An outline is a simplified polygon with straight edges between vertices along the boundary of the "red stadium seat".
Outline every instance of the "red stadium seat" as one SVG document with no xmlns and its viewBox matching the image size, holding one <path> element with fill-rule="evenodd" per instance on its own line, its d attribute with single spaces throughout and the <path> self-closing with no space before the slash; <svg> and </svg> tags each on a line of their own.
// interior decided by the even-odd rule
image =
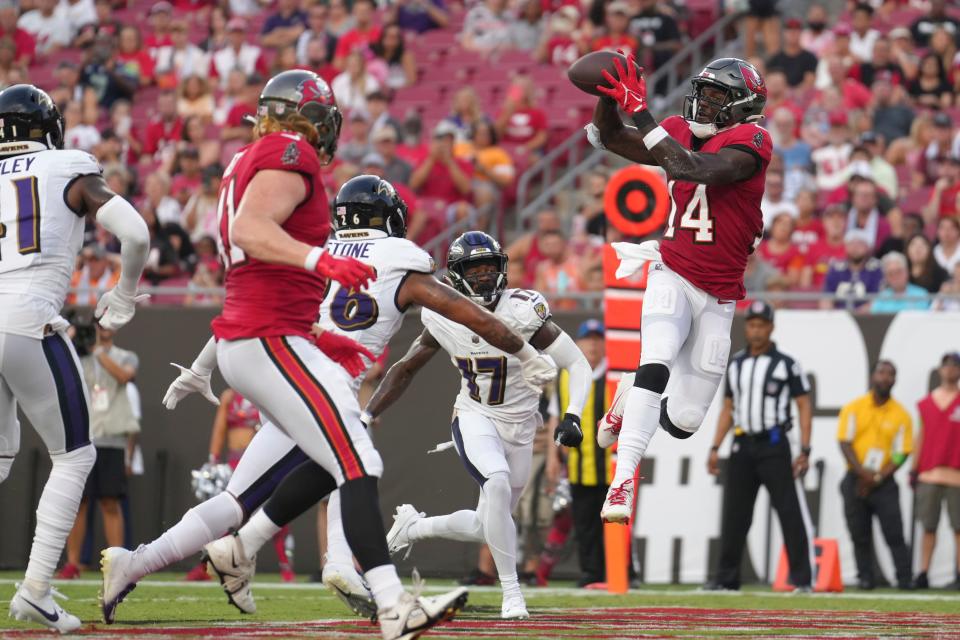
<svg viewBox="0 0 960 640">
<path fill-rule="evenodd" d="M 919 213 L 926 205 L 929 202 L 932 191 L 932 187 L 923 187 L 910 191 L 900 199 L 900 208 L 905 214 L 914 213 Z"/>
</svg>

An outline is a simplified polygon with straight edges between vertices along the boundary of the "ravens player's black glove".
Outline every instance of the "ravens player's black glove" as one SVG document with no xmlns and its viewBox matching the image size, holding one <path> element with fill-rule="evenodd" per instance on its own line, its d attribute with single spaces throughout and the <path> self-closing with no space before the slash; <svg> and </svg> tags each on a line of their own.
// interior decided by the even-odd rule
<svg viewBox="0 0 960 640">
<path fill-rule="evenodd" d="M 580 445 L 583 439 L 583 434 L 580 422 L 580 418 L 574 414 L 566 413 L 561 421 L 556 428 L 554 433 L 554 437 L 556 444 L 570 447 L 575 447 Z"/>
</svg>

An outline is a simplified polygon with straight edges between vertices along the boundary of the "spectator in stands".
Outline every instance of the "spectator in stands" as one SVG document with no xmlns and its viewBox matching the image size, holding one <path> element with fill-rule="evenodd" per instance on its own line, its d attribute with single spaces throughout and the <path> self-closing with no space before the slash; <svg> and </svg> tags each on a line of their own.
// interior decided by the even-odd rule
<svg viewBox="0 0 960 640">
<path fill-rule="evenodd" d="M 951 148 L 954 138 L 954 122 L 948 113 L 937 113 L 932 120 L 932 134 L 931 139 L 917 159 L 917 170 L 921 177 L 923 185 L 934 185 L 941 176 L 940 165 L 948 161 L 951 156 Z"/>
<path fill-rule="evenodd" d="M 152 5 L 148 14 L 148 21 L 151 30 L 145 37 L 143 43 L 151 57 L 155 59 L 162 48 L 172 46 L 173 42 L 172 29 L 172 13 L 173 9 L 170 3 L 165 0 L 160 0 Z"/>
<path fill-rule="evenodd" d="M 507 10 L 507 0 L 484 0 L 484 2 L 476 4 L 467 12 L 461 34 L 461 44 L 465 49 L 486 55 L 510 46 L 510 35 L 509 26 L 513 18 L 512 14 Z"/>
<path fill-rule="evenodd" d="M 629 21 L 628 32 L 634 39 L 644 55 L 645 60 L 652 63 L 652 70 L 656 70 L 665 64 L 683 45 L 681 33 L 676 20 L 670 13 L 661 10 L 658 0 L 639 0 L 630 6 L 639 9 Z M 658 83 L 657 91 L 662 93 L 662 87 Z"/>
<path fill-rule="evenodd" d="M 873 313 L 883 313 L 892 314 L 907 310 L 923 310 L 929 308 L 929 302 L 925 299 L 928 293 L 926 289 L 922 287 L 909 282 L 909 271 L 907 258 L 900 252 L 890 252 L 883 256 L 881 262 L 884 278 L 884 285 L 879 293 L 879 297 L 873 301 L 869 310 Z M 903 297 L 910 298 L 917 298 L 921 297 L 924 299 L 902 299 Z"/>
<path fill-rule="evenodd" d="M 954 217 L 940 218 L 937 228 L 937 244 L 934 250 L 934 256 L 938 264 L 948 272 L 952 273 L 960 261 L 960 218 Z"/>
<path fill-rule="evenodd" d="M 187 23 L 182 19 L 176 19 L 171 22 L 170 27 L 171 44 L 157 48 L 155 72 L 158 86 L 162 88 L 171 88 L 177 86 L 181 80 L 190 76 L 199 76 L 206 77 L 210 68 L 210 56 L 196 45 L 190 42 Z"/>
<path fill-rule="evenodd" d="M 831 20 L 824 5 L 817 3 L 812 3 L 807 11 L 806 25 L 801 35 L 801 47 L 811 52 L 818 58 L 824 57 L 833 47 L 834 33 L 828 27 Z"/>
<path fill-rule="evenodd" d="M 82 26 L 74 38 L 72 45 L 74 48 L 85 49 L 93 43 L 99 35 L 106 35 L 117 37 L 123 25 L 114 18 L 114 8 L 110 0 L 94 0 L 94 6 L 96 13 L 96 21 Z"/>
<path fill-rule="evenodd" d="M 114 36 L 102 35 L 97 37 L 93 45 L 87 50 L 84 63 L 80 77 L 80 86 L 92 91 L 99 106 L 109 108 L 116 100 L 123 99 L 131 100 L 137 87 L 137 80 L 125 74 L 117 64 Z"/>
<path fill-rule="evenodd" d="M 410 164 L 397 155 L 397 147 L 398 135 L 396 129 L 390 126 L 385 126 L 374 130 L 371 136 L 371 140 L 375 151 L 384 161 L 383 177 L 396 186 L 397 184 L 409 185 L 413 169 Z"/>
<path fill-rule="evenodd" d="M 64 135 L 65 149 L 77 149 L 89 152 L 100 142 L 100 133 L 96 126 L 84 121 L 81 103 L 72 100 L 66 107 L 64 111 L 65 128 Z"/>
<path fill-rule="evenodd" d="M 235 105 L 246 102 L 251 91 L 248 87 L 248 77 L 242 70 L 233 69 L 228 76 L 226 87 L 221 92 L 217 99 L 213 117 L 213 123 L 222 127 L 226 121 L 231 110 Z M 252 106 L 255 113 L 256 101 Z M 256 92 L 259 98 L 259 85 Z M 220 135 L 223 139 L 223 131 Z"/>
<path fill-rule="evenodd" d="M 905 74 L 898 63 L 893 60 L 890 40 L 884 36 L 879 36 L 873 46 L 873 53 L 871 59 L 858 65 L 850 70 L 851 75 L 866 86 L 871 87 L 877 78 L 882 76 L 893 84 L 899 86 L 904 86 L 906 82 Z"/>
<path fill-rule="evenodd" d="M 473 87 L 465 86 L 458 90 L 453 96 L 451 103 L 451 114 L 447 116 L 446 120 L 452 123 L 457 129 L 457 141 L 464 143 L 468 141 L 476 125 L 488 118 L 484 113 L 478 96 Z"/>
<path fill-rule="evenodd" d="M 857 146 L 851 151 L 851 157 L 862 155 L 866 157 L 874 180 L 880 188 L 891 198 L 895 200 L 898 196 L 899 190 L 899 182 L 894 167 L 883 157 L 883 141 L 874 131 L 867 131 L 860 135 Z"/>
<path fill-rule="evenodd" d="M 295 46 L 291 45 L 278 49 L 273 58 L 270 71 L 271 76 L 275 75 L 287 70 L 297 68 L 298 64 L 296 56 L 296 50 Z"/>
<path fill-rule="evenodd" d="M 330 85 L 339 72 L 332 64 L 332 56 L 329 44 L 330 40 L 319 37 L 310 39 L 306 44 L 305 59 L 303 62 L 298 62 L 298 66 L 314 71 Z"/>
<path fill-rule="evenodd" d="M 888 218 L 891 229 L 891 234 L 875 251 L 876 257 L 881 258 L 890 252 L 906 253 L 907 241 L 915 235 L 923 232 L 923 225 L 922 218 L 917 214 L 902 215 L 899 208 L 894 208 Z"/>
<path fill-rule="evenodd" d="M 154 82 L 154 63 L 149 53 L 144 49 L 138 28 L 131 26 L 125 26 L 120 30 L 118 51 L 116 53 L 116 60 L 121 73 L 136 81 L 138 87 L 148 86 Z"/>
<path fill-rule="evenodd" d="M 177 144 L 177 150 L 192 147 L 198 150 L 201 168 L 219 161 L 221 148 L 219 141 L 206 135 L 206 129 L 203 119 L 197 116 L 189 116 L 183 120 L 183 125 L 181 131 L 180 140 Z"/>
<path fill-rule="evenodd" d="M 753 252 L 748 257 L 747 263 L 744 274 L 744 285 L 747 292 L 760 292 L 777 289 L 781 290 L 786 288 L 786 280 L 784 276 L 768 263 L 761 258 L 757 252 Z"/>
<path fill-rule="evenodd" d="M 891 234 L 890 222 L 881 214 L 878 204 L 877 186 L 872 179 L 861 179 L 851 185 L 851 208 L 848 213 L 847 230 L 863 230 L 869 237 L 871 247 L 880 247 Z"/>
<path fill-rule="evenodd" d="M 472 185 L 473 167 L 467 161 L 455 158 L 453 151 L 456 127 L 447 121 L 441 121 L 434 130 L 429 154 L 414 170 L 410 179 L 410 185 L 417 195 L 423 198 L 433 198 L 449 204 L 469 196 Z"/>
<path fill-rule="evenodd" d="M 51 55 L 61 48 L 70 46 L 73 36 L 73 32 L 67 19 L 64 15 L 56 11 L 57 0 L 37 0 L 36 9 L 27 11 L 21 15 L 18 21 L 18 26 L 34 37 L 36 44 L 36 53 L 43 55 Z"/>
<path fill-rule="evenodd" d="M 606 222 L 604 212 L 604 194 L 607 182 L 607 176 L 601 171 L 592 170 L 580 174 L 580 189 L 574 193 L 568 194 L 570 201 L 566 208 L 577 212 L 574 218 L 574 228 L 580 227 L 585 234 L 603 238 L 605 234 Z"/>
<path fill-rule="evenodd" d="M 226 8 L 219 6 L 214 6 L 210 14 L 208 30 L 208 36 L 198 45 L 210 55 L 229 44 L 228 28 L 229 14 Z M 243 14 L 237 14 L 238 17 Z"/>
<path fill-rule="evenodd" d="M 909 240 L 906 247 L 906 254 L 909 265 L 909 280 L 911 284 L 921 287 L 931 293 L 937 293 L 945 282 L 949 281 L 949 273 L 939 265 L 934 257 L 932 242 L 924 235 L 920 233 L 912 236 Z"/>
<path fill-rule="evenodd" d="M 792 198 L 811 181 L 812 155 L 812 147 L 806 142 L 796 137 L 797 122 L 792 110 L 781 108 L 772 113 L 772 119 L 771 134 L 774 141 L 774 151 L 782 157 L 783 161 L 784 182 L 783 187 L 786 199 Z"/>
<path fill-rule="evenodd" d="M 142 151 L 142 145 L 138 128 L 133 121 L 131 106 L 130 102 L 126 100 L 117 100 L 110 109 L 110 129 L 105 129 L 102 133 L 102 138 L 106 138 L 108 133 L 112 133 L 116 137 L 119 147 L 117 160 L 127 164 L 133 164 L 138 160 Z"/>
<path fill-rule="evenodd" d="M 171 194 L 178 202 L 182 208 L 187 204 L 191 196 L 200 190 L 202 182 L 201 169 L 198 150 L 194 147 L 190 146 L 179 149 L 174 157 L 174 162 L 172 167 Z M 177 220 L 185 229 L 186 225 L 182 224 L 182 220 Z"/>
<path fill-rule="evenodd" d="M 560 232 L 562 228 L 561 220 L 556 211 L 548 209 L 537 213 L 534 220 L 533 229 L 519 237 L 507 247 L 506 251 L 511 263 L 522 264 L 524 277 L 520 286 L 527 288 L 533 287 L 536 273 L 539 265 L 545 258 L 540 246 L 541 239 L 546 234 L 552 232 Z"/>
<path fill-rule="evenodd" d="M 14 84 L 22 76 L 25 65 L 21 64 L 16 61 L 16 46 L 12 39 L 8 37 L 0 37 L 0 88 L 5 88 Z"/>
<path fill-rule="evenodd" d="M 790 241 L 795 245 L 802 255 L 806 256 L 811 247 L 818 243 L 824 236 L 824 231 L 822 221 L 817 215 L 817 193 L 813 190 L 801 190 L 794 199 L 797 207 L 797 216 L 794 220 L 794 228 Z"/>
<path fill-rule="evenodd" d="M 890 80 L 884 77 L 877 77 L 871 86 L 872 98 L 870 109 L 872 113 L 872 131 L 882 137 L 888 145 L 896 140 L 910 135 L 915 116 L 914 110 L 908 103 L 905 87 L 893 85 Z"/>
<path fill-rule="evenodd" d="M 449 16 L 446 9 L 444 0 L 394 0 L 388 4 L 386 18 L 388 22 L 395 22 L 405 31 L 410 31 L 417 34 L 422 34 L 428 31 L 445 28 L 449 22 Z"/>
<path fill-rule="evenodd" d="M 849 140 L 850 134 L 847 124 L 847 115 L 843 111 L 834 113 L 829 116 L 829 130 L 826 144 L 812 152 L 811 156 L 816 168 L 816 180 L 818 188 L 825 191 L 832 191 L 843 184 L 847 178 L 846 170 L 853 147 Z"/>
<path fill-rule="evenodd" d="M 213 94 L 206 78 L 198 75 L 192 75 L 184 78 L 178 89 L 177 113 L 182 119 L 191 116 L 197 116 L 205 123 L 211 122 L 215 105 Z"/>
<path fill-rule="evenodd" d="M 54 72 L 54 78 L 55 86 L 50 87 L 48 93 L 53 101 L 57 104 L 61 105 L 73 100 L 79 101 L 83 101 L 83 97 L 84 91 L 80 84 L 80 70 L 76 63 L 68 61 L 62 61 L 56 65 Z"/>
<path fill-rule="evenodd" d="M 146 128 L 143 150 L 145 157 L 152 157 L 165 146 L 180 139 L 183 126 L 183 120 L 177 113 L 176 94 L 172 91 L 163 91 L 158 95 L 156 103 L 157 110 L 156 114 Z"/>
<path fill-rule="evenodd" d="M 10 0 L 3 0 L 0 4 L 0 38 L 11 38 L 16 53 L 15 58 L 18 63 L 29 66 L 33 60 L 36 48 L 36 41 L 33 35 L 18 25 L 18 15 L 17 6 Z"/>
<path fill-rule="evenodd" d="M 320 41 L 324 52 L 323 59 L 324 63 L 333 61 L 337 38 L 327 30 L 328 7 L 324 4 L 318 3 L 309 7 L 307 14 L 307 28 L 301 33 L 296 43 L 298 62 L 315 68 L 315 61 L 310 59 L 307 54 L 307 47 L 309 42 L 316 39 Z"/>
<path fill-rule="evenodd" d="M 548 140 L 547 121 L 546 113 L 536 105 L 535 90 L 532 78 L 528 76 L 518 76 L 513 82 L 507 92 L 503 106 L 496 119 L 495 128 L 502 141 L 509 144 L 518 145 L 527 153 L 540 153 L 544 148 Z"/>
<path fill-rule="evenodd" d="M 835 294 L 836 302 L 823 298 L 820 303 L 821 308 L 827 309 L 835 307 L 842 308 L 851 303 L 855 309 L 864 305 L 863 295 L 878 292 L 883 278 L 883 273 L 879 260 L 870 256 L 873 247 L 871 235 L 862 229 L 850 229 L 844 234 L 845 259 L 831 262 L 824 280 L 824 292 Z"/>
<path fill-rule="evenodd" d="M 892 60 L 898 65 L 903 72 L 903 76 L 906 82 L 912 79 L 916 76 L 919 61 L 919 57 L 908 28 L 902 27 L 896 27 L 887 34 L 890 43 L 891 55 Z"/>
<path fill-rule="evenodd" d="M 537 62 L 556 66 L 567 67 L 578 59 L 581 51 L 584 47 L 582 32 L 577 29 L 580 18 L 580 14 L 576 7 L 565 5 L 550 15 L 542 38 L 533 56 Z"/>
<path fill-rule="evenodd" d="M 780 49 L 780 39 L 781 23 L 776 6 L 778 0 L 746 0 L 746 14 L 743 20 L 744 58 L 749 59 L 756 55 L 757 40 L 758 36 L 762 36 L 764 52 L 768 56 L 777 53 Z"/>
<path fill-rule="evenodd" d="M 560 231 L 551 231 L 541 235 L 538 243 L 544 259 L 537 266 L 534 288 L 548 297 L 551 301 L 551 309 L 577 309 L 577 300 L 562 297 L 566 294 L 582 292 L 581 265 L 579 257 L 569 250 L 567 240 Z"/>
<path fill-rule="evenodd" d="M 956 40 L 943 29 L 938 29 L 933 34 L 930 40 L 929 52 L 938 56 L 949 77 L 954 69 L 956 62 L 955 58 L 957 51 Z"/>
<path fill-rule="evenodd" d="M 781 70 L 777 69 L 773 69 L 766 74 L 765 80 L 767 87 L 767 101 L 765 109 L 768 118 L 781 109 L 785 108 L 791 110 L 798 122 L 803 120 L 805 110 L 792 100 L 790 96 L 790 89 L 787 83 L 785 73 Z"/>
<path fill-rule="evenodd" d="M 294 45 L 307 28 L 307 14 L 301 10 L 299 0 L 277 0 L 277 11 L 267 17 L 261 29 L 260 44 L 266 48 L 279 49 Z"/>
<path fill-rule="evenodd" d="M 931 37 L 937 29 L 943 29 L 960 43 L 960 21 L 946 13 L 946 0 L 931 0 L 927 15 L 919 18 L 913 23 L 910 30 L 917 47 L 924 48 L 928 46 Z"/>
<path fill-rule="evenodd" d="M 338 39 L 344 35 L 354 27 L 354 18 L 349 12 L 348 5 L 346 0 L 329 0 L 328 6 L 329 10 L 327 20 L 327 29 L 334 37 Z"/>
<path fill-rule="evenodd" d="M 829 85 L 840 89 L 843 97 L 843 105 L 846 111 L 857 110 L 864 110 L 869 106 L 872 97 L 869 89 L 859 81 L 848 75 L 848 66 L 843 63 L 839 57 L 833 56 L 827 60 L 827 68 Z"/>
<path fill-rule="evenodd" d="M 338 158 L 355 165 L 359 165 L 363 157 L 373 151 L 370 139 L 370 117 L 364 110 L 356 109 L 349 114 L 346 136 L 342 136 L 348 141 L 339 145 L 337 151 Z"/>
<path fill-rule="evenodd" d="M 400 27 L 395 23 L 388 23 L 383 26 L 377 41 L 373 43 L 371 48 L 378 62 L 385 66 L 385 73 L 382 82 L 387 90 L 395 90 L 406 87 L 413 86 L 417 81 L 418 72 L 416 60 L 413 52 L 405 48 L 404 35 Z"/>
<path fill-rule="evenodd" d="M 352 9 L 353 27 L 348 31 L 338 38 L 333 65 L 340 69 L 346 69 L 348 64 L 348 56 L 357 49 L 368 50 L 380 37 L 380 27 L 375 24 L 376 12 L 376 6 L 374 0 L 354 0 Z"/>
<path fill-rule="evenodd" d="M 156 171 L 146 176 L 144 183 L 144 198 L 141 204 L 141 210 L 149 221 L 149 216 L 155 219 L 158 224 L 162 225 L 168 223 L 179 223 L 181 218 L 181 207 L 177 200 L 170 195 L 171 183 L 170 176 L 161 171 Z"/>
<path fill-rule="evenodd" d="M 849 468 L 840 486 L 846 519 L 854 549 L 860 590 L 872 590 L 876 587 L 873 523 L 874 515 L 879 520 L 885 540 L 893 556 L 898 588 L 909 589 L 911 580 L 911 557 L 904 538 L 898 486 L 893 476 L 912 451 L 912 419 L 903 406 L 890 396 L 896 380 L 896 368 L 889 360 L 880 360 L 872 368 L 870 382 L 870 392 L 852 401 L 841 410 L 838 422 L 837 438 Z"/>
<path fill-rule="evenodd" d="M 392 128 L 395 132 L 399 133 L 402 124 L 392 116 L 390 112 L 390 98 L 387 93 L 381 90 L 377 90 L 367 95 L 367 112 L 370 118 L 370 130 L 373 132 L 385 127 Z"/>
<path fill-rule="evenodd" d="M 188 306 L 201 304 L 216 306 L 222 304 L 221 297 L 195 293 L 195 289 L 208 289 L 223 286 L 223 270 L 217 252 L 217 246 L 213 236 L 205 235 L 195 243 L 197 261 L 195 270 L 188 285 L 193 292 L 184 297 L 184 305 Z"/>
<path fill-rule="evenodd" d="M 784 36 L 783 49 L 769 58 L 767 62 L 767 71 L 775 69 L 782 70 L 790 87 L 803 91 L 809 90 L 814 84 L 818 62 L 816 56 L 802 47 L 801 41 L 803 22 L 796 18 L 790 18 L 784 24 Z"/>
<path fill-rule="evenodd" d="M 223 168 L 219 165 L 211 165 L 203 169 L 202 174 L 201 188 L 195 191 L 190 197 L 182 211 L 183 228 L 190 234 L 191 239 L 196 242 L 205 237 L 217 237 L 218 231 L 217 208 Z"/>
<path fill-rule="evenodd" d="M 605 6 L 604 31 L 602 35 L 594 39 L 590 46 L 592 51 L 622 51 L 626 54 L 638 51 L 637 41 L 628 32 L 631 13 L 630 4 L 624 0 L 614 0 Z"/>
<path fill-rule="evenodd" d="M 128 396 L 126 386 L 133 381 L 137 373 L 139 360 L 135 353 L 115 346 L 113 342 L 115 333 L 96 324 L 96 341 L 92 352 L 81 357 L 80 362 L 86 387 L 90 390 L 89 416 L 91 441 L 96 445 L 97 461 L 88 478 L 74 524 L 67 541 L 67 564 L 61 571 L 61 577 L 68 579 L 78 577 L 81 551 L 86 533 L 89 507 L 92 501 L 99 505 L 103 518 L 104 536 L 109 546 L 124 546 L 124 516 L 121 504 L 127 494 L 127 478 L 131 473 L 130 462 L 140 429 L 140 425 Z"/>
<path fill-rule="evenodd" d="M 213 54 L 211 62 L 211 74 L 220 79 L 221 87 L 226 86 L 227 79 L 230 71 L 236 68 L 243 70 L 248 76 L 256 72 L 264 76 L 269 73 L 260 47 L 247 42 L 247 21 L 242 18 L 235 17 L 230 19 L 226 25 L 227 35 L 227 44 Z"/>
<path fill-rule="evenodd" d="M 513 49 L 525 51 L 533 51 L 541 40 L 546 27 L 547 20 L 543 13 L 544 9 L 541 0 L 524 0 L 521 4 L 522 9 L 517 20 L 512 21 L 509 26 L 510 45 Z"/>
<path fill-rule="evenodd" d="M 858 2 L 855 6 L 852 13 L 852 28 L 850 48 L 852 53 L 861 63 L 870 61 L 873 57 L 873 48 L 876 41 L 880 36 L 880 32 L 872 28 L 874 11 L 872 6 L 865 2 Z"/>
<path fill-rule="evenodd" d="M 118 261 L 113 257 L 108 255 L 104 247 L 95 242 L 85 246 L 81 251 L 78 262 L 78 266 L 71 279 L 71 292 L 67 298 L 67 304 L 94 307 L 102 294 L 111 289 L 119 282 L 120 271 Z"/>
<path fill-rule="evenodd" d="M 797 246 L 792 243 L 792 236 L 794 229 L 794 218 L 792 213 L 782 212 L 775 215 L 771 222 L 769 237 L 760 244 L 759 251 L 760 257 L 786 278 L 787 286 L 795 286 L 799 281 L 804 258 Z"/>
<path fill-rule="evenodd" d="M 908 90 L 912 100 L 919 106 L 935 109 L 951 107 L 952 102 L 952 89 L 946 71 L 940 58 L 935 53 L 928 53 L 920 59 L 918 75 L 909 85 Z"/>
<path fill-rule="evenodd" d="M 928 202 L 923 211 L 924 221 L 928 224 L 935 223 L 939 218 L 960 216 L 960 158 L 949 156 L 939 163 L 939 172 L 940 176 L 935 183 Z"/>
<path fill-rule="evenodd" d="M 245 117 L 250 116 L 255 116 L 260 92 L 262 85 L 262 79 L 256 75 L 248 77 L 243 76 L 239 79 L 243 84 L 242 90 L 233 101 L 226 116 L 220 133 L 221 139 L 224 143 L 228 143 L 238 146 L 252 141 L 252 125 Z"/>
<path fill-rule="evenodd" d="M 490 122 L 482 121 L 474 127 L 469 158 L 472 162 L 474 170 L 473 190 L 474 201 L 483 220 L 491 220 L 501 203 L 502 195 L 514 182 L 516 175 L 516 169 L 510 156 L 498 143 L 496 132 Z"/>
<path fill-rule="evenodd" d="M 916 516 L 923 528 L 921 547 L 920 572 L 913 581 L 914 589 L 928 589 L 930 584 L 927 577 L 936 543 L 937 533 L 942 507 L 946 504 L 950 527 L 954 531 L 956 562 L 955 582 L 947 588 L 960 589 L 960 441 L 958 437 L 960 433 L 960 387 L 960 353 L 953 351 L 943 355 L 938 372 L 940 384 L 917 404 L 922 432 L 916 436 L 915 448 L 918 453 L 914 457 L 910 478 L 915 490 Z"/>
<path fill-rule="evenodd" d="M 766 185 L 761 203 L 761 211 L 763 215 L 764 228 L 769 230 L 774 219 L 783 212 L 794 218 L 798 215 L 797 205 L 784 197 L 784 173 L 777 171 L 768 171 L 766 175 Z"/>
<path fill-rule="evenodd" d="M 351 51 L 347 56 L 344 71 L 334 78 L 331 87 L 340 110 L 347 112 L 354 110 L 366 110 L 366 96 L 380 89 L 380 83 L 368 72 L 366 58 L 367 50 L 358 48 Z"/>
</svg>

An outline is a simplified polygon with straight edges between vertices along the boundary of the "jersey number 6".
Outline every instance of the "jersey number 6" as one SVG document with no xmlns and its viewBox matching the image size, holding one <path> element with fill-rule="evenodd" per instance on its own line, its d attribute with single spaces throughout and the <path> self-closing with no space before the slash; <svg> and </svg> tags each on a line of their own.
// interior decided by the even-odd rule
<svg viewBox="0 0 960 640">
<path fill-rule="evenodd" d="M 379 309 L 375 298 L 365 292 L 341 287 L 337 292 L 330 306 L 330 318 L 337 327 L 345 331 L 356 331 L 366 329 L 374 325 L 378 319 Z"/>
<path fill-rule="evenodd" d="M 473 358 L 456 358 L 457 365 L 466 380 L 470 397 L 478 403 L 482 403 L 477 377 L 482 374 L 490 374 L 491 379 L 490 388 L 486 404 L 492 406 L 503 404 L 505 398 L 507 365 L 507 357 L 499 357 Z"/>
</svg>

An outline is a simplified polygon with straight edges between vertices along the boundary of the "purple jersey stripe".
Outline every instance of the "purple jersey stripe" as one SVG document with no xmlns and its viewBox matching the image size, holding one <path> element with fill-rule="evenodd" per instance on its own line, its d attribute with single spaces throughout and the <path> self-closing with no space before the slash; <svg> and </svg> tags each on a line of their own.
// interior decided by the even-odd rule
<svg viewBox="0 0 960 640">
<path fill-rule="evenodd" d="M 64 338 L 58 333 L 45 338 L 42 343 L 44 352 L 56 386 L 61 415 L 65 431 L 65 449 L 70 451 L 89 444 L 89 415 L 81 377 L 69 346 Z"/>
</svg>

